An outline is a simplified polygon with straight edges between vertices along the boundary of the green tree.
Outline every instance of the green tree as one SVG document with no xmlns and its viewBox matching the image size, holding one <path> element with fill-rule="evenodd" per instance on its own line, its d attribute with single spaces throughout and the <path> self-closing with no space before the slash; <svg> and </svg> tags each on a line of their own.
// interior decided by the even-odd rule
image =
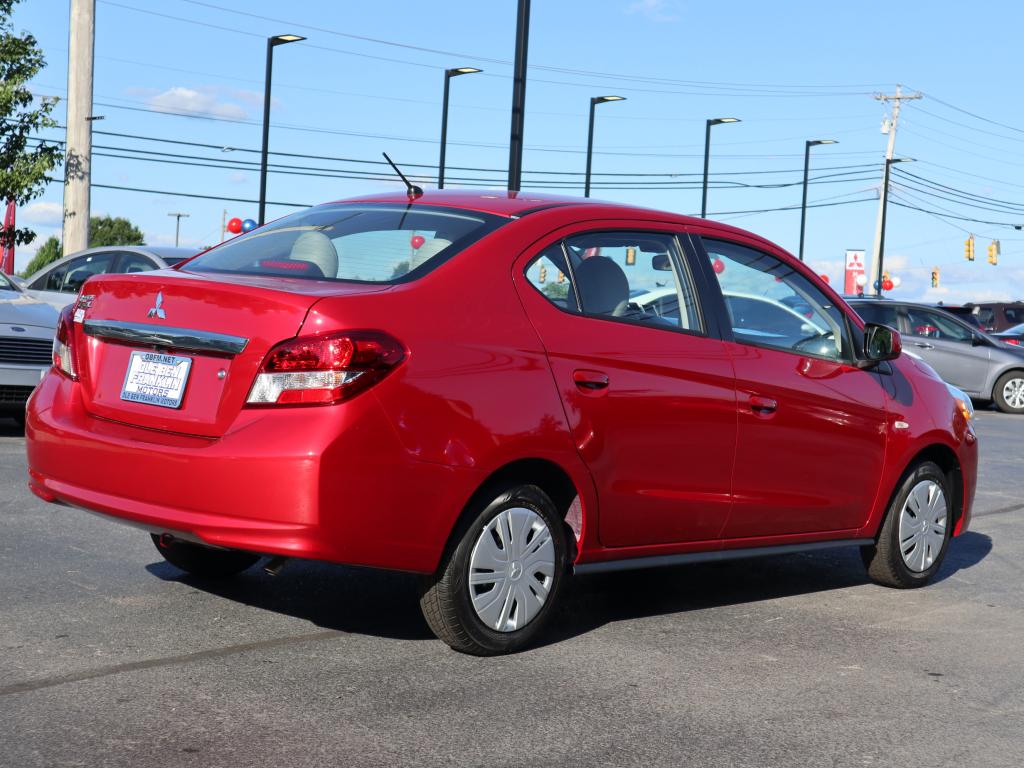
<svg viewBox="0 0 1024 768">
<path fill-rule="evenodd" d="M 50 236 L 38 249 L 33 257 L 22 273 L 23 276 L 27 277 L 37 272 L 45 266 L 62 257 L 62 248 L 60 240 L 55 236 Z"/>
<path fill-rule="evenodd" d="M 144 245 L 144 233 L 136 227 L 126 218 L 106 216 L 99 217 L 93 216 L 90 220 L 90 226 L 89 247 L 125 245 Z"/>
<path fill-rule="evenodd" d="M 0 206 L 13 199 L 19 207 L 39 196 L 44 190 L 49 174 L 61 159 L 59 145 L 35 139 L 41 131 L 55 127 L 56 123 L 50 116 L 57 99 L 43 98 L 36 101 L 27 84 L 43 67 L 45 60 L 35 38 L 26 32 L 14 34 L 11 18 L 12 10 L 17 0 L 0 0 Z M 29 244 L 35 237 L 35 233 L 27 228 L 4 229 L 0 233 L 0 244 Z"/>
</svg>

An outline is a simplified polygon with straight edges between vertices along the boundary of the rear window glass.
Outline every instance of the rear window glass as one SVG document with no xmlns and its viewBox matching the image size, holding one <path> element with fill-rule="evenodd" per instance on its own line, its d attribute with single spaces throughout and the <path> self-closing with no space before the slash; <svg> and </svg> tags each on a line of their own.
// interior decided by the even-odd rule
<svg viewBox="0 0 1024 768">
<path fill-rule="evenodd" d="M 385 283 L 414 279 L 426 273 L 507 221 L 501 217 L 458 209 L 387 204 L 369 205 L 342 204 L 320 206 L 288 216 L 223 244 L 189 262 L 184 269 L 197 272 L 230 272 L 314 279 Z"/>
</svg>

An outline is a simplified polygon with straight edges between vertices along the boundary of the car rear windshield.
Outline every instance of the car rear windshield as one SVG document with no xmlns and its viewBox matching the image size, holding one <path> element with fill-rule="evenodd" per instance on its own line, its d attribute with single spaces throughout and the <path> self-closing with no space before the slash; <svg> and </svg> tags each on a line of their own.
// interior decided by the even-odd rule
<svg viewBox="0 0 1024 768">
<path fill-rule="evenodd" d="M 304 210 L 237 237 L 197 257 L 184 267 L 188 272 L 225 272 L 312 279 L 383 283 L 401 282 L 418 278 L 507 221 L 501 217 L 458 209 L 392 204 L 330 204 Z"/>
</svg>

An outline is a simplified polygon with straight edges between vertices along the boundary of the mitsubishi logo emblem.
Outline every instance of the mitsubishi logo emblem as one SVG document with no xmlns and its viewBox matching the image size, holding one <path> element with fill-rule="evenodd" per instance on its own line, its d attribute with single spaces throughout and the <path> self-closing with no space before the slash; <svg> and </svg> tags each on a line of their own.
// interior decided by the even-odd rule
<svg viewBox="0 0 1024 768">
<path fill-rule="evenodd" d="M 166 319 L 165 311 L 162 306 L 163 300 L 162 292 L 158 292 L 156 296 L 155 303 L 153 307 L 149 309 L 147 316 L 149 318 Z"/>
</svg>

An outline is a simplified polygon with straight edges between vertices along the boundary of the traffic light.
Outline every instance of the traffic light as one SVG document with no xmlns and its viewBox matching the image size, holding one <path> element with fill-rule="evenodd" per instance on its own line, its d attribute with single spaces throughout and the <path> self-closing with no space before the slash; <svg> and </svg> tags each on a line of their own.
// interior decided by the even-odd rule
<svg viewBox="0 0 1024 768">
<path fill-rule="evenodd" d="M 565 280 L 565 276 L 563 272 L 559 271 L 558 274 L 557 279 L 557 283 L 562 284 Z"/>
<path fill-rule="evenodd" d="M 931 288 L 938 288 L 940 284 L 940 271 L 939 267 L 933 267 L 931 271 Z"/>
<path fill-rule="evenodd" d="M 1000 253 L 1000 245 L 999 240 L 993 240 L 988 247 L 988 263 L 992 265 L 998 265 L 998 257 Z"/>
<path fill-rule="evenodd" d="M 965 240 L 965 257 L 967 261 L 975 261 L 975 242 L 973 234 L 970 234 L 967 240 Z"/>
<path fill-rule="evenodd" d="M 539 282 L 543 284 L 546 280 L 547 274 L 546 266 L 541 263 L 539 273 Z"/>
</svg>

